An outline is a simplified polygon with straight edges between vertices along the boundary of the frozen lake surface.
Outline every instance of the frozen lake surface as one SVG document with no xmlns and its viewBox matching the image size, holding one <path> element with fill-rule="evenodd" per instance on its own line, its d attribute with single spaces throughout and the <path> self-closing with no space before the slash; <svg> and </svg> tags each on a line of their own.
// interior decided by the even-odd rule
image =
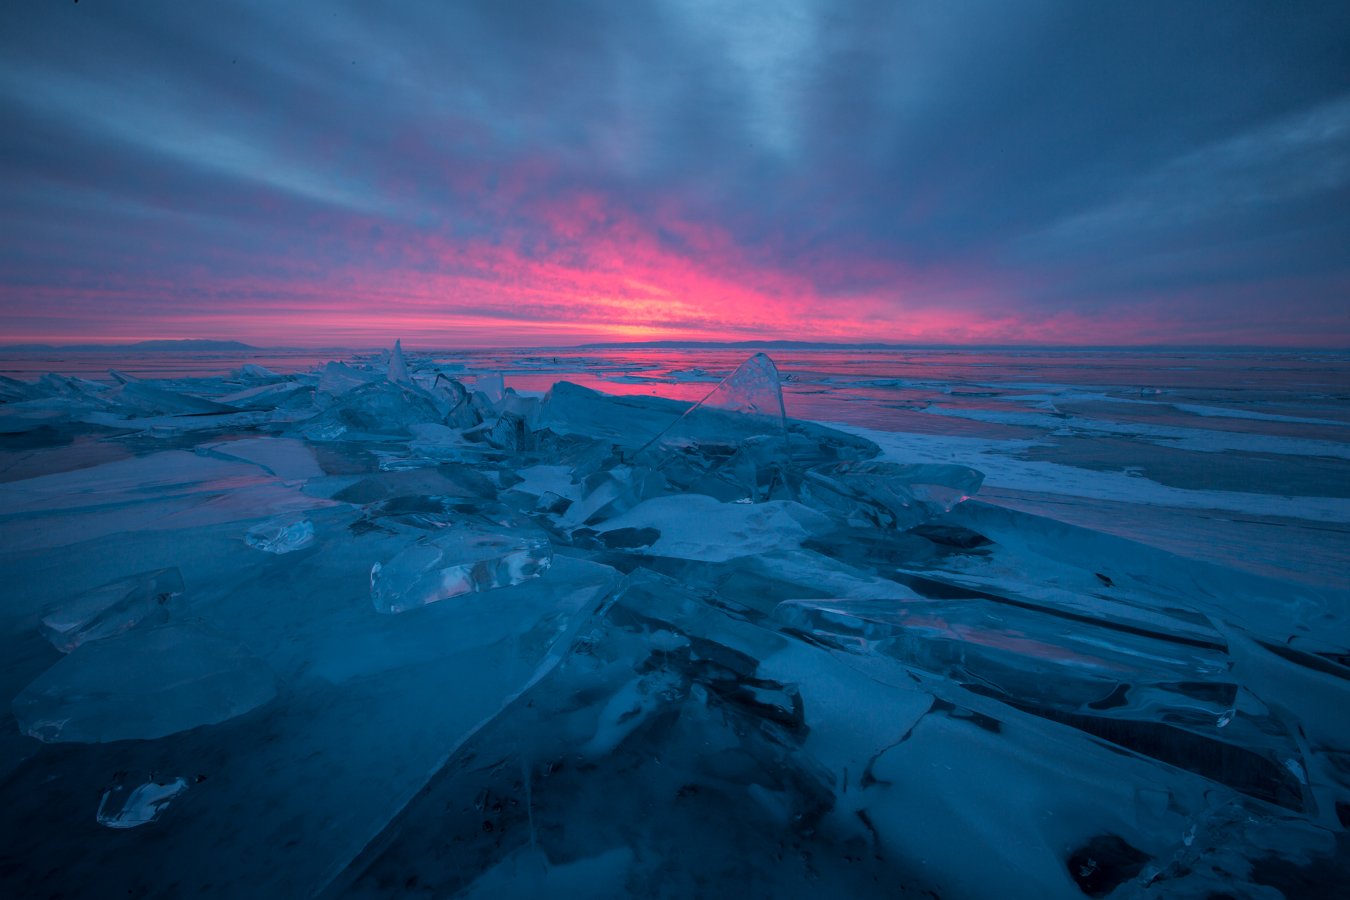
<svg viewBox="0 0 1350 900">
<path fill-rule="evenodd" d="M 250 356 L 25 352 L 0 356 L 1 691 L 13 701 L 0 728 L 0 884 L 10 896 L 92 896 L 1073 897 L 1339 896 L 1350 870 L 1350 355 L 1264 351 L 806 351 L 572 349 L 357 355 L 265 350 Z"/>
</svg>

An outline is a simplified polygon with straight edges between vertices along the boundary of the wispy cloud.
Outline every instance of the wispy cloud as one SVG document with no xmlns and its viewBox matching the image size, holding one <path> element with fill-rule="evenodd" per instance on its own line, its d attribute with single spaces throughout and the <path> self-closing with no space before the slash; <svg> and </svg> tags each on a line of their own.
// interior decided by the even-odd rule
<svg viewBox="0 0 1350 900">
<path fill-rule="evenodd" d="M 1093 343 L 1214 341 L 1347 343 L 1350 234 L 1350 64 L 1340 51 L 1350 30 L 1350 7 L 1327 5 L 1295 15 L 1255 2 L 1208 8 L 976 0 L 958 7 L 868 0 L 713 3 L 506 2 L 486 4 L 240 3 L 206 13 L 162 0 L 129 5 L 11 4 L 0 19 L 0 322 L 8 339 L 219 335 L 285 343 L 373 342 L 420 329 L 442 341 L 497 344 L 632 335 Z"/>
</svg>

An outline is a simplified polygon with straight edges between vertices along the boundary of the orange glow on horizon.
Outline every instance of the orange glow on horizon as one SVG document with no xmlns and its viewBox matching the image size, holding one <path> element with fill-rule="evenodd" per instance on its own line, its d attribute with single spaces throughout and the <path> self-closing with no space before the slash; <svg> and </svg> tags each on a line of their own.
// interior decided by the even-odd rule
<svg viewBox="0 0 1350 900">
<path fill-rule="evenodd" d="M 4 299 L 33 311 L 7 338 L 9 343 L 113 343 L 166 338 L 238 339 L 257 346 L 380 347 L 402 337 L 410 346 L 461 347 L 554 346 L 604 341 L 780 339 L 849 342 L 1064 345 L 1165 343 L 1175 335 L 1175 304 L 1139 304 L 1126 311 L 1041 313 L 1019 309 L 1006 276 L 976 271 L 915 270 L 866 256 L 797 260 L 768 246 L 746 249 L 721 228 L 691 223 L 666 210 L 646 221 L 592 193 L 576 193 L 525 206 L 531 228 L 511 227 L 494 236 L 457 240 L 411 228 L 381 227 L 379 240 L 371 240 L 372 224 L 354 220 L 328 230 L 342 265 L 320 266 L 298 258 L 227 259 L 214 271 L 199 265 L 158 275 L 120 278 L 72 270 L 69 286 L 0 287 Z M 236 274 L 272 269 L 272 275 Z"/>
</svg>

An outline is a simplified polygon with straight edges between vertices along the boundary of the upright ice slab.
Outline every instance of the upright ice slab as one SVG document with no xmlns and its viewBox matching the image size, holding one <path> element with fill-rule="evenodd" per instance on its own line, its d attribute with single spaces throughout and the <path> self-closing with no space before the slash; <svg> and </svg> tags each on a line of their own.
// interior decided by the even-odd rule
<svg viewBox="0 0 1350 900">
<path fill-rule="evenodd" d="M 413 384 L 401 347 L 401 340 L 396 340 L 390 358 L 388 373 L 389 380 L 396 383 Z"/>
<path fill-rule="evenodd" d="M 728 500 L 747 499 L 757 501 L 785 498 L 789 479 L 790 457 L 786 422 L 778 370 L 768 356 L 759 352 L 742 364 L 703 399 L 639 451 L 635 460 L 657 470 L 675 485 Z"/>
<path fill-rule="evenodd" d="M 42 674 L 16 697 L 11 706 L 22 731 L 43 741 L 93 743 L 132 739 L 151 739 L 231 719 L 271 700 L 276 694 L 275 680 L 268 667 L 241 645 L 190 624 L 169 624 L 83 645 Z"/>
<path fill-rule="evenodd" d="M 505 397 L 504 380 L 502 374 L 498 372 L 479 374 L 474 383 L 475 391 L 482 394 L 491 404 L 499 404 Z"/>
<path fill-rule="evenodd" d="M 702 400 L 648 445 L 683 448 L 698 444 L 738 442 L 751 435 L 766 434 L 786 436 L 786 419 L 778 370 L 770 358 L 762 353 L 757 353 L 741 365 Z"/>
<path fill-rule="evenodd" d="M 552 560 L 552 548 L 547 536 L 498 532 L 467 524 L 459 524 L 413 543 L 386 563 L 376 563 L 371 570 L 371 597 L 376 610 L 383 613 L 397 613 L 465 594 L 484 592 L 517 584 L 547 572 Z"/>
<path fill-rule="evenodd" d="M 40 624 L 40 632 L 58 649 L 67 654 L 85 642 L 115 636 L 142 623 L 151 624 L 165 621 L 168 617 L 167 604 L 184 591 L 183 580 L 178 568 L 166 568 L 139 573 L 107 583 L 71 598 L 50 605 L 45 609 Z"/>
</svg>

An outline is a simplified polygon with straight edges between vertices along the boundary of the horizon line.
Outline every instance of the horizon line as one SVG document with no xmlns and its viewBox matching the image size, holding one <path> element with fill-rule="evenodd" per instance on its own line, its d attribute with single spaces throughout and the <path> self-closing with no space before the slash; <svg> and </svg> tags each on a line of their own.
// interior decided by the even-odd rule
<svg viewBox="0 0 1350 900">
<path fill-rule="evenodd" d="M 1093 344 L 1011 342 L 983 343 L 813 341 L 796 339 L 690 340 L 663 339 L 642 341 L 593 341 L 575 344 L 512 344 L 473 346 L 432 345 L 425 348 L 404 348 L 404 352 L 421 354 L 438 352 L 463 353 L 494 351 L 644 349 L 754 349 L 897 351 L 922 350 L 1012 350 L 1067 351 L 1098 350 L 1121 351 L 1174 350 L 1253 351 L 1348 353 L 1350 345 L 1183 343 Z M 234 339 L 158 338 L 120 342 L 53 344 L 42 342 L 0 342 L 0 352 L 115 352 L 124 350 L 203 352 L 317 352 L 324 351 L 377 352 L 390 349 L 392 344 L 365 345 L 257 345 Z"/>
</svg>

